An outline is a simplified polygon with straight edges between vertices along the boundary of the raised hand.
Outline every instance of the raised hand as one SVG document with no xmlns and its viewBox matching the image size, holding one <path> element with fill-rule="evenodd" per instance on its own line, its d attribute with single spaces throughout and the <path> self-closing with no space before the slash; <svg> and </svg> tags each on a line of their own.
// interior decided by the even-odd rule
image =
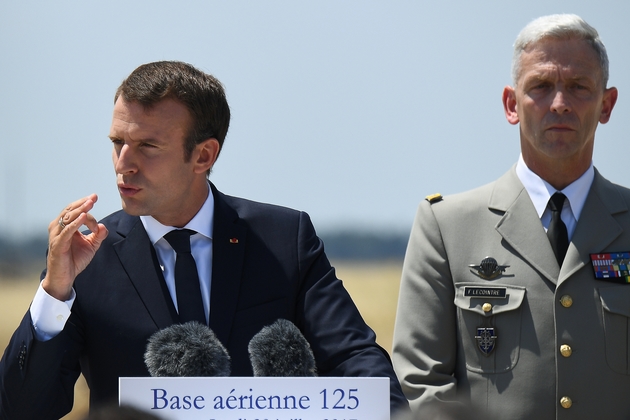
<svg viewBox="0 0 630 420">
<path fill-rule="evenodd" d="M 47 293 L 58 300 L 64 301 L 70 298 L 73 284 L 77 275 L 85 269 L 108 234 L 106 227 L 102 224 L 97 223 L 96 219 L 88 212 L 92 209 L 98 198 L 96 194 L 92 194 L 72 203 L 63 210 L 58 217 L 48 225 L 49 239 L 46 276 L 42 281 L 42 286 Z M 83 224 L 92 232 L 88 234 L 82 234 L 79 230 Z"/>
</svg>

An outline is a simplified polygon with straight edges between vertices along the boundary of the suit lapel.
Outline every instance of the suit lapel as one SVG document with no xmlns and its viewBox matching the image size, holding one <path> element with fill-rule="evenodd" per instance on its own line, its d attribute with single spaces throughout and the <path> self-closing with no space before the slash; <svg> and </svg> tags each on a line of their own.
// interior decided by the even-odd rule
<svg viewBox="0 0 630 420">
<path fill-rule="evenodd" d="M 237 212 L 226 202 L 225 196 L 212 185 L 212 193 L 214 194 L 215 206 L 213 233 L 213 251 L 211 297 L 209 325 L 221 342 L 227 345 L 238 301 L 242 275 L 244 260 L 247 229 L 238 216 Z"/>
<path fill-rule="evenodd" d="M 160 330 L 173 324 L 174 305 L 170 299 L 166 299 L 162 286 L 164 282 L 154 260 L 153 247 L 147 234 L 139 218 L 130 216 L 125 214 L 122 219 L 117 231 L 124 238 L 112 246 L 150 315 Z"/>
<path fill-rule="evenodd" d="M 601 176 L 596 169 L 595 177 L 578 222 L 560 273 L 559 283 L 565 281 L 586 264 L 590 264 L 590 254 L 600 252 L 607 248 L 622 232 L 622 228 L 612 215 L 628 211 L 627 206 L 613 184 Z M 600 198 L 605 196 L 605 201 Z M 611 250 L 615 251 L 626 251 L 624 250 Z"/>
<path fill-rule="evenodd" d="M 525 260 L 551 282 L 556 283 L 560 270 L 542 224 L 527 192 L 518 178 L 514 167 L 497 181 L 489 201 L 489 209 L 505 212 L 502 218 L 497 224 L 496 229 L 506 242 Z"/>
</svg>

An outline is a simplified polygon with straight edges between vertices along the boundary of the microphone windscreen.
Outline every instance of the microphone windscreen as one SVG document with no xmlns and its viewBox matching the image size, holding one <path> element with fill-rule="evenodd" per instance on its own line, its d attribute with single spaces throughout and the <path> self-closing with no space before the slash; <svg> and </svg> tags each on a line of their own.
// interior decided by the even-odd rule
<svg viewBox="0 0 630 420">
<path fill-rule="evenodd" d="M 183 324 L 176 324 L 158 331 L 149 338 L 146 352 L 144 356 L 145 362 L 151 376 L 156 377 L 186 377 L 229 376 L 231 371 L 230 358 L 227 351 L 210 328 L 204 325 L 194 321 Z"/>
<path fill-rule="evenodd" d="M 254 376 L 301 377 L 307 377 L 316 376 L 316 365 L 312 350 L 308 342 L 297 327 L 290 321 L 283 319 L 279 319 L 273 324 L 265 327 L 251 339 L 248 348 Z"/>
</svg>

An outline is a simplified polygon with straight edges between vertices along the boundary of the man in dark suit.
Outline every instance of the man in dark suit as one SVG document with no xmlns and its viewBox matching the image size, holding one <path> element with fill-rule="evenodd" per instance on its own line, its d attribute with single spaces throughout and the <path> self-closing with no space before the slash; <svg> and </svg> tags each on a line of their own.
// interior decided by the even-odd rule
<svg viewBox="0 0 630 420">
<path fill-rule="evenodd" d="M 5 419 L 57 419 L 72 409 L 74 381 L 83 372 L 89 386 L 92 408 L 117 400 L 119 376 L 149 376 L 143 360 L 148 338 L 158 330 L 177 323 L 195 319 L 208 324 L 231 355 L 233 376 L 252 375 L 247 349 L 248 341 L 263 327 L 282 317 L 296 324 L 311 344 L 320 376 L 378 376 L 391 378 L 391 407 L 407 406 L 386 352 L 375 343 L 375 335 L 362 318 L 326 258 L 322 243 L 305 213 L 228 196 L 221 193 L 206 179 L 221 149 L 229 124 L 229 110 L 220 81 L 181 62 L 158 62 L 140 66 L 122 83 L 116 94 L 110 137 L 113 144 L 113 159 L 123 210 L 112 214 L 99 223 L 89 214 L 98 198 L 95 194 L 69 204 L 50 225 L 47 264 L 37 295 L 6 350 L 0 365 L 1 417 Z M 193 255 L 195 281 L 182 287 L 179 264 Z M 173 237 L 184 233 L 187 250 L 180 249 Z M 84 224 L 91 232 L 82 235 L 78 229 Z"/>
</svg>

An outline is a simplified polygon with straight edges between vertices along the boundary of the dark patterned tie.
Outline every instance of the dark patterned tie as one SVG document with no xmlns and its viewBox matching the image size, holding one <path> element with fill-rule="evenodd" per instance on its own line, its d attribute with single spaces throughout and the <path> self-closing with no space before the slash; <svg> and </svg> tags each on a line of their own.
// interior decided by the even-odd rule
<svg viewBox="0 0 630 420">
<path fill-rule="evenodd" d="M 558 262 L 561 267 L 569 245 L 568 234 L 566 226 L 561 218 L 562 209 L 566 198 L 564 194 L 557 192 L 549 199 L 548 206 L 551 211 L 551 221 L 547 233 L 549 239 L 554 253 Z"/>
<path fill-rule="evenodd" d="M 180 322 L 197 321 L 205 325 L 207 325 L 202 299 L 196 263 L 191 253 L 190 236 L 197 232 L 185 229 L 169 231 L 164 237 L 175 251 L 177 253 L 175 265 L 175 280 L 178 310 L 180 319 Z"/>
</svg>

